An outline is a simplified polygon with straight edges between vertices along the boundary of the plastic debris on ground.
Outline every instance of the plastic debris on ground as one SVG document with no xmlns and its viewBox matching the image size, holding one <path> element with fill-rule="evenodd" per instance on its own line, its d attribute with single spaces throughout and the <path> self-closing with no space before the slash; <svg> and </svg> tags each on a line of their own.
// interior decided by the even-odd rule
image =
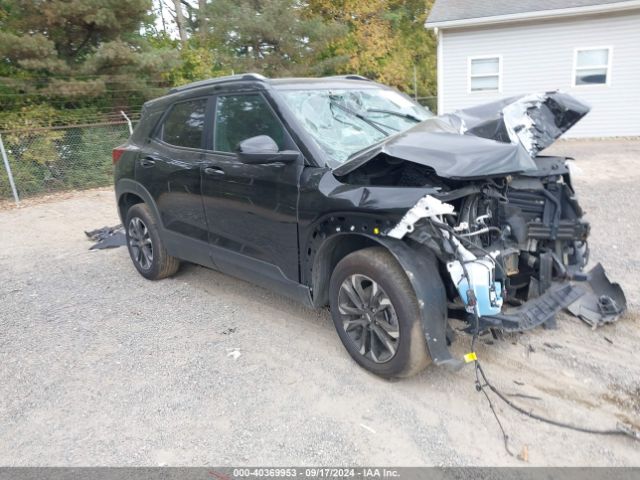
<svg viewBox="0 0 640 480">
<path fill-rule="evenodd" d="M 126 245 L 126 237 L 123 225 L 116 225 L 118 226 L 108 227 L 106 226 L 101 228 L 85 232 L 88 238 L 96 243 L 90 247 L 90 250 L 115 248 Z"/>
<path fill-rule="evenodd" d="M 241 352 L 237 349 L 233 349 L 229 351 L 228 350 L 227 356 L 232 358 L 235 360 L 236 360 L 241 356 Z"/>
</svg>

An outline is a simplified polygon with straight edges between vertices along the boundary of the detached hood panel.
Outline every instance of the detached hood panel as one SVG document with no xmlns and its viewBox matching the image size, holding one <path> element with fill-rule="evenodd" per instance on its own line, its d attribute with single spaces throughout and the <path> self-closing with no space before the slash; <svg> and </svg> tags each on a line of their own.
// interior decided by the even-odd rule
<svg viewBox="0 0 640 480">
<path fill-rule="evenodd" d="M 392 136 L 380 143 L 358 154 L 333 171 L 338 176 L 349 173 L 381 154 L 431 167 L 440 176 L 446 178 L 472 178 L 503 175 L 536 170 L 536 165 L 533 159 L 541 150 L 545 149 L 589 112 L 589 107 L 567 94 L 553 92 L 514 97 L 454 112 L 424 121 L 404 132 Z"/>
</svg>

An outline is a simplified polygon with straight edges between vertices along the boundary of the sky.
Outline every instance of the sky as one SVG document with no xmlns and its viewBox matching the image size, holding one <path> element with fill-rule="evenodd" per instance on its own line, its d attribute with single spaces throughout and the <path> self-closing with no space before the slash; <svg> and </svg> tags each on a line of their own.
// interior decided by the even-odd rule
<svg viewBox="0 0 640 480">
<path fill-rule="evenodd" d="M 174 18 L 174 2 L 171 0 L 153 0 L 153 7 L 156 17 L 155 26 L 161 32 L 165 26 L 168 34 L 172 39 L 178 39 L 179 36 L 176 24 Z M 189 4 L 197 8 L 197 1 L 193 0 L 187 0 Z M 164 26 L 163 23 L 163 18 L 164 20 Z"/>
</svg>

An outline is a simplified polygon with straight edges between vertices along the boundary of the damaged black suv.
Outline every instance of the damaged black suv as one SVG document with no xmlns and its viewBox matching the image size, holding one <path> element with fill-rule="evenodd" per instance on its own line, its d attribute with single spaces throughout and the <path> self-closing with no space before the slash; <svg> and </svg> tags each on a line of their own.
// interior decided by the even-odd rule
<svg viewBox="0 0 640 480">
<path fill-rule="evenodd" d="M 455 368 L 463 363 L 447 349 L 456 331 L 477 335 L 494 331 L 523 331 L 543 324 L 552 328 L 556 313 L 564 307 L 594 326 L 616 319 L 627 305 L 619 285 L 610 283 L 599 265 L 586 274 L 589 227 L 575 198 L 567 158 L 537 155 L 588 112 L 588 107 L 568 95 L 556 92 L 516 97 L 438 117 L 395 90 L 357 76 L 310 79 L 268 79 L 254 73 L 204 81 L 171 90 L 169 94 L 145 104 L 142 117 L 129 141 L 113 151 L 117 205 L 126 231 L 129 253 L 136 269 L 149 280 L 175 275 L 181 260 L 197 263 L 262 285 L 316 308 L 329 305 L 338 335 L 352 357 L 362 366 L 382 376 L 406 376 L 419 371 L 430 362 Z"/>
</svg>

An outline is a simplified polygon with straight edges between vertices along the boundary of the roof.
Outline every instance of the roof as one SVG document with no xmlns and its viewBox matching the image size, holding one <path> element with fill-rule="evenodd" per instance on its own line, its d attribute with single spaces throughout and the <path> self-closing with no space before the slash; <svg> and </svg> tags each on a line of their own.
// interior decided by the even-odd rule
<svg viewBox="0 0 640 480">
<path fill-rule="evenodd" d="M 545 18 L 593 13 L 600 13 L 640 8 L 640 0 L 494 0 L 489 2 L 474 0 L 436 0 L 430 12 L 425 27 L 430 28 L 440 28 L 499 23 L 537 18 Z"/>
</svg>

